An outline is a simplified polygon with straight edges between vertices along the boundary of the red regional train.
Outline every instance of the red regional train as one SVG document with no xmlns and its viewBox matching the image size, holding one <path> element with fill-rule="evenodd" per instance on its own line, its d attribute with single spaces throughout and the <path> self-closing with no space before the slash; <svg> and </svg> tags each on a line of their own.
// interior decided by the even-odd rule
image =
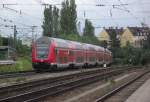
<svg viewBox="0 0 150 102">
<path fill-rule="evenodd" d="M 51 69 L 57 69 L 65 67 L 85 67 L 97 65 L 110 64 L 112 61 L 112 54 L 109 50 L 99 46 L 89 44 L 81 43 L 73 41 L 65 40 L 56 38 L 46 37 L 42 37 L 33 42 L 32 47 L 32 62 L 34 70 L 39 71 L 47 71 Z"/>
</svg>

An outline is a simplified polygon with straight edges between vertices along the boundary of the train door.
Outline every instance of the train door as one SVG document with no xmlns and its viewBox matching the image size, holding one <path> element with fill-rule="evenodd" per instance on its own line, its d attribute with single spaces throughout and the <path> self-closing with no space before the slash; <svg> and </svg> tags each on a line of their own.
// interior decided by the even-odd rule
<svg viewBox="0 0 150 102">
<path fill-rule="evenodd" d="M 103 60 L 104 56 L 104 55 L 102 51 L 100 51 L 99 54 L 99 60 L 100 64 L 102 64 L 104 59 Z"/>
<path fill-rule="evenodd" d="M 59 48 L 57 52 L 58 53 L 57 56 L 58 67 L 67 67 L 68 65 L 68 50 L 66 49 Z"/>
<path fill-rule="evenodd" d="M 73 49 L 69 49 L 68 54 L 69 52 L 68 60 L 70 65 L 71 63 L 73 66 L 74 62 L 74 58 L 75 60 L 74 55 L 74 50 Z"/>
<path fill-rule="evenodd" d="M 82 50 L 76 50 L 75 53 L 75 57 L 76 61 L 75 61 L 77 66 L 83 66 L 84 64 L 84 54 Z"/>
</svg>

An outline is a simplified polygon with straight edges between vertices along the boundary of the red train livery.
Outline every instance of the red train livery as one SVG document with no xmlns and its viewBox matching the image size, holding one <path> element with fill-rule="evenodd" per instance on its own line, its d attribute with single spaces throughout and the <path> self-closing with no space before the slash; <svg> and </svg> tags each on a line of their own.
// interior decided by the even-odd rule
<svg viewBox="0 0 150 102">
<path fill-rule="evenodd" d="M 78 66 L 83 67 L 83 66 L 87 67 L 88 66 L 95 65 L 110 64 L 112 60 L 112 55 L 110 51 L 109 50 L 99 46 L 89 44 L 81 43 L 73 41 L 65 40 L 56 38 L 46 37 L 42 37 L 33 42 L 32 47 L 32 60 L 33 68 L 38 71 L 42 71 L 52 69 L 66 67 L 73 67 Z"/>
</svg>

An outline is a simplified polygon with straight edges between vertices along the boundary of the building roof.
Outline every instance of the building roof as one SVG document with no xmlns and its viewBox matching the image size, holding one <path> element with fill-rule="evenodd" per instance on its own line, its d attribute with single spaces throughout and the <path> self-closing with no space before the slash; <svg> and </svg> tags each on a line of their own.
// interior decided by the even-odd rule
<svg viewBox="0 0 150 102">
<path fill-rule="evenodd" d="M 115 28 L 109 27 L 111 28 L 104 28 L 107 33 L 111 36 L 113 34 L 121 35 L 124 31 L 123 28 Z"/>
<path fill-rule="evenodd" d="M 144 36 L 149 33 L 149 28 L 147 27 L 127 27 L 131 32 L 134 36 Z"/>
</svg>

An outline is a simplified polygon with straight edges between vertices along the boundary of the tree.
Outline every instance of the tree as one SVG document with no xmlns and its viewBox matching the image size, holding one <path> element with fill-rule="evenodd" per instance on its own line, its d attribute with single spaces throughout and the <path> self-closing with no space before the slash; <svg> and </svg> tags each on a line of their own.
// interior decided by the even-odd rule
<svg viewBox="0 0 150 102">
<path fill-rule="evenodd" d="M 102 41 L 100 41 L 100 45 L 105 48 L 107 48 L 108 45 L 106 40 Z"/>
<path fill-rule="evenodd" d="M 58 34 L 60 30 L 59 16 L 59 9 L 55 6 L 53 10 L 53 35 L 55 38 Z"/>
<path fill-rule="evenodd" d="M 67 0 L 63 2 L 62 3 L 62 7 L 61 12 L 60 23 L 61 33 L 66 34 L 77 34 L 77 29 L 76 25 L 77 19 L 76 7 L 75 0 Z"/>
<path fill-rule="evenodd" d="M 59 10 L 55 5 L 54 7 L 50 6 L 48 7 L 50 8 L 45 8 L 44 13 L 44 20 L 42 28 L 43 26 L 43 35 L 45 36 L 49 36 L 56 37 L 60 30 L 59 14 Z"/>
<path fill-rule="evenodd" d="M 43 29 L 43 35 L 46 36 L 52 36 L 53 32 L 53 19 L 52 10 L 52 6 L 49 6 L 49 8 L 45 8 L 44 13 L 44 19 L 42 27 Z"/>
<path fill-rule="evenodd" d="M 73 35 L 74 33 L 77 34 L 77 25 L 76 27 L 77 20 L 77 16 L 76 7 L 75 0 L 70 0 L 70 22 L 71 20 L 70 24 L 71 32 Z"/>
<path fill-rule="evenodd" d="M 1 35 L 0 36 L 0 46 L 4 45 L 3 44 L 3 41 Z"/>
<path fill-rule="evenodd" d="M 69 32 L 67 27 L 69 24 L 68 25 L 69 21 L 67 13 L 69 11 L 67 11 L 69 7 L 68 8 L 69 4 L 68 0 L 65 1 L 67 2 L 62 2 L 61 16 L 60 21 L 61 33 L 65 34 Z M 66 15 L 67 15 L 67 16 L 66 17 Z"/>
<path fill-rule="evenodd" d="M 89 20 L 86 19 L 85 22 L 85 26 L 83 34 L 85 36 L 94 36 L 94 28 L 92 24 Z"/>
<path fill-rule="evenodd" d="M 150 30 L 146 37 L 146 40 L 144 42 L 144 48 L 146 49 L 150 49 Z"/>
<path fill-rule="evenodd" d="M 2 41 L 2 46 L 9 46 L 13 47 L 14 45 L 14 38 L 12 37 L 7 38 L 9 37 L 1 37 Z"/>
<path fill-rule="evenodd" d="M 146 50 L 142 52 L 141 59 L 141 63 L 142 65 L 149 64 L 150 64 L 150 51 L 148 50 Z"/>
<path fill-rule="evenodd" d="M 17 43 L 16 48 L 18 55 L 21 56 L 28 55 L 28 57 L 31 53 L 31 48 L 26 45 L 23 45 L 21 40 L 17 39 Z"/>
<path fill-rule="evenodd" d="M 110 33 L 110 43 L 111 49 L 121 48 L 120 47 L 120 41 L 117 37 L 118 33 L 117 30 L 119 29 L 115 29 L 111 31 L 113 32 Z"/>
</svg>

